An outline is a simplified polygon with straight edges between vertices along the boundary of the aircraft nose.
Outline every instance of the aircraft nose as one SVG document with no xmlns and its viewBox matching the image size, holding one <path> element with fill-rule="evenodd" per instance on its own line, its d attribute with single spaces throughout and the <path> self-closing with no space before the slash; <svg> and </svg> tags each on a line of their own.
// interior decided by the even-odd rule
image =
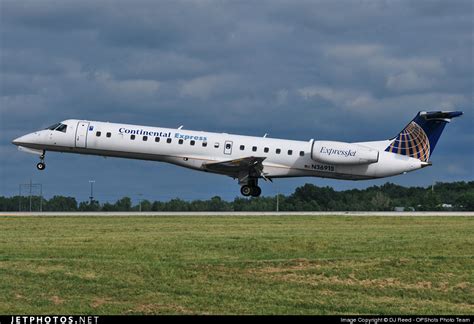
<svg viewBox="0 0 474 324">
<path fill-rule="evenodd" d="M 23 145 L 35 143 L 36 137 L 35 133 L 30 133 L 32 134 L 27 134 L 14 139 L 11 143 L 18 146 Z"/>
<path fill-rule="evenodd" d="M 12 141 L 12 144 L 17 145 L 17 146 L 21 144 L 22 142 L 22 138 L 25 136 L 21 136 L 17 138 Z"/>
</svg>

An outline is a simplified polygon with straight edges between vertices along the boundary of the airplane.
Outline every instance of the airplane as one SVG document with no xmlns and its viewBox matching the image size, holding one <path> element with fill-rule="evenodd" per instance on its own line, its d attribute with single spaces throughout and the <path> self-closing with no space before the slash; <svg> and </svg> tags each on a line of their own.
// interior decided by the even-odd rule
<svg viewBox="0 0 474 324">
<path fill-rule="evenodd" d="M 316 177 L 353 180 L 360 180 L 380 178 L 403 174 L 432 165 L 430 158 L 445 126 L 451 119 L 463 115 L 462 111 L 420 111 L 410 123 L 396 136 L 388 140 L 350 143 L 337 141 L 317 140 L 301 141 L 264 137 L 258 137 L 187 130 L 181 126 L 177 129 L 73 119 L 64 120 L 45 129 L 36 131 L 17 138 L 11 142 L 22 151 L 39 155 L 40 161 L 37 165 L 37 170 L 44 170 L 46 166 L 44 161 L 46 151 L 62 152 L 156 161 L 169 163 L 196 170 L 224 175 L 237 179 L 243 196 L 259 197 L 262 189 L 258 186 L 259 178 L 269 182 L 276 178 L 297 177 Z"/>
</svg>

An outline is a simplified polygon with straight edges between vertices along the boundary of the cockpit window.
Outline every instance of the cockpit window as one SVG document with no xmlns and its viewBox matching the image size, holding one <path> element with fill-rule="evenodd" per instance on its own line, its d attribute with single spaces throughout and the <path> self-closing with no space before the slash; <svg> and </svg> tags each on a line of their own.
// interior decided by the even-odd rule
<svg viewBox="0 0 474 324">
<path fill-rule="evenodd" d="M 65 134 L 67 127 L 67 125 L 59 123 L 57 123 L 55 124 L 50 126 L 45 129 L 60 131 L 60 132 L 64 132 Z"/>
<path fill-rule="evenodd" d="M 67 127 L 67 125 L 63 124 L 61 124 L 56 128 L 57 131 L 64 132 L 65 134 Z"/>
<path fill-rule="evenodd" d="M 56 123 L 52 125 L 46 128 L 46 129 L 53 130 L 57 128 L 57 127 L 61 125 L 60 123 Z"/>
</svg>

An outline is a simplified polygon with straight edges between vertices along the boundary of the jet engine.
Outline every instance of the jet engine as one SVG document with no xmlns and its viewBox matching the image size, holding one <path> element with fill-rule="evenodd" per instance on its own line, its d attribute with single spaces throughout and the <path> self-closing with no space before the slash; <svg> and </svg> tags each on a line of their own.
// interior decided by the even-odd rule
<svg viewBox="0 0 474 324">
<path fill-rule="evenodd" d="M 333 141 L 314 141 L 311 155 L 312 159 L 318 162 L 329 164 L 348 165 L 357 165 L 374 163 L 378 161 L 379 154 L 378 150 L 357 144 Z"/>
</svg>

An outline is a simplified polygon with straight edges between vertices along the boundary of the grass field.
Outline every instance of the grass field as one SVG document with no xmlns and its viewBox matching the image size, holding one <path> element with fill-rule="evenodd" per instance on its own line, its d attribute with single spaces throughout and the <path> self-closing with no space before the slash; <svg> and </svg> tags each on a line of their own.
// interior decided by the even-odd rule
<svg viewBox="0 0 474 324">
<path fill-rule="evenodd" d="M 178 217 L 0 217 L 0 314 L 297 314 L 474 314 L 474 217 L 309 217 L 282 216 L 272 217 Z"/>
</svg>

